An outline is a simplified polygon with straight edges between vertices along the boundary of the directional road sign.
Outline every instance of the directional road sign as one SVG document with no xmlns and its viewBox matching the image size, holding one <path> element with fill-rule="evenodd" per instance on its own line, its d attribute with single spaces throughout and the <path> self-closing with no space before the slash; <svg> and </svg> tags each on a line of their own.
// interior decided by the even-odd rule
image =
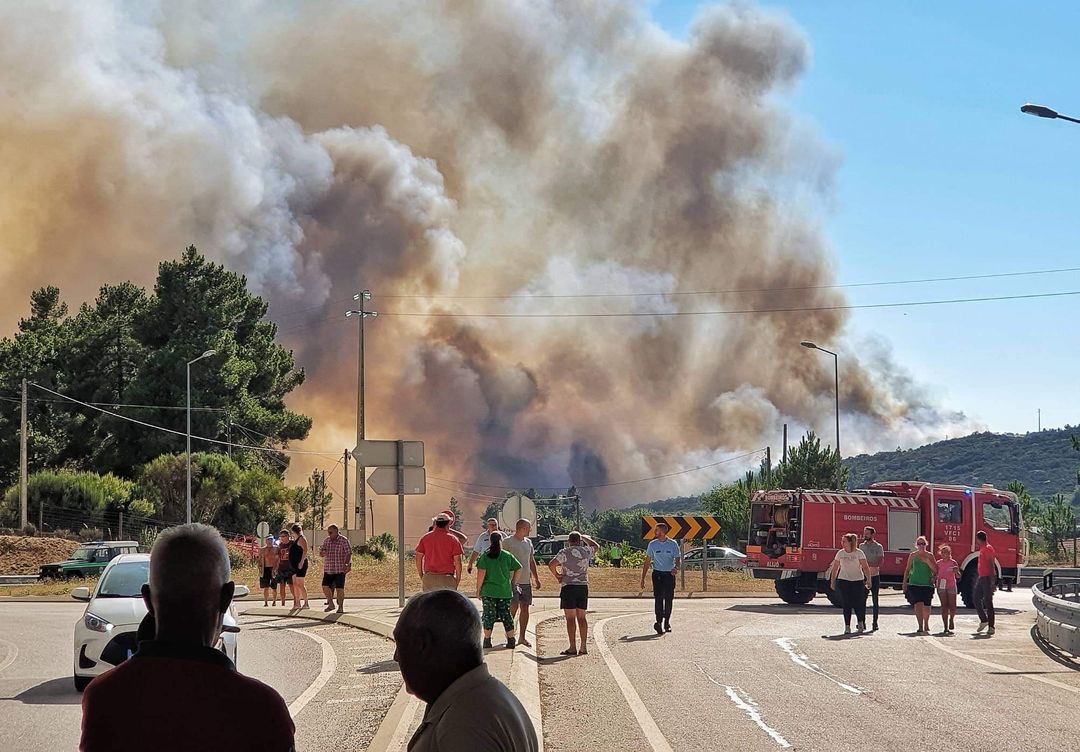
<svg viewBox="0 0 1080 752">
<path fill-rule="evenodd" d="M 656 525 L 662 522 L 669 525 L 668 537 L 675 539 L 701 539 L 708 540 L 714 538 L 720 533 L 721 527 L 719 520 L 714 516 L 688 515 L 678 515 L 656 516 L 642 515 L 642 537 L 647 540 L 654 539 Z"/>
<path fill-rule="evenodd" d="M 353 456 L 359 467 L 396 467 L 398 463 L 397 446 L 398 442 L 386 440 L 364 440 L 359 443 L 353 451 Z M 420 441 L 404 441 L 403 466 L 408 467 L 424 467 L 424 443 Z"/>
<path fill-rule="evenodd" d="M 399 494 L 412 495 L 421 495 L 426 493 L 426 470 L 421 467 L 403 467 L 404 482 L 403 487 L 399 489 L 398 484 L 398 468 L 385 466 L 378 468 L 367 477 L 368 484 L 374 493 L 381 495 L 395 495 Z"/>
</svg>

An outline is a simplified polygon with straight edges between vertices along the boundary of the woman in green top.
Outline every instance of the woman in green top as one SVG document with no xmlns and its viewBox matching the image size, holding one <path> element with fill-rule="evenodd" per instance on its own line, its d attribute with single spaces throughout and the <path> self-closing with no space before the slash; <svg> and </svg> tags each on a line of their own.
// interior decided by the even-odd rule
<svg viewBox="0 0 1080 752">
<path fill-rule="evenodd" d="M 484 634 L 483 648 L 491 648 L 491 634 L 496 621 L 501 621 L 506 631 L 506 644 L 509 649 L 515 648 L 514 622 L 510 607 L 514 589 L 519 579 L 522 565 L 514 556 L 501 548 L 502 534 L 494 531 L 490 536 L 489 549 L 476 561 L 477 573 L 477 596 L 482 602 L 482 622 Z"/>
<path fill-rule="evenodd" d="M 937 563 L 933 556 L 927 549 L 928 543 L 926 537 L 920 536 L 916 541 L 916 550 L 910 554 L 905 570 L 903 581 L 903 588 L 908 602 L 914 605 L 918 623 L 917 634 L 929 634 L 929 622 L 932 612 L 933 584 L 937 569 Z"/>
</svg>

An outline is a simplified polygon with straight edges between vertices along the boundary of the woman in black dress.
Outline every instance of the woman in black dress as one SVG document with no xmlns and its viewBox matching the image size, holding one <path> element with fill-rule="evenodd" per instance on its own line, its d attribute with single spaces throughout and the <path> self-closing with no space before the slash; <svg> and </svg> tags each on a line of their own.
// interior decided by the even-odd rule
<svg viewBox="0 0 1080 752">
<path fill-rule="evenodd" d="M 291 528 L 293 539 L 289 551 L 289 559 L 294 571 L 293 580 L 294 608 L 299 610 L 301 598 L 303 602 L 303 608 L 310 608 L 305 582 L 308 566 L 308 543 L 299 524 L 293 524 Z"/>
</svg>

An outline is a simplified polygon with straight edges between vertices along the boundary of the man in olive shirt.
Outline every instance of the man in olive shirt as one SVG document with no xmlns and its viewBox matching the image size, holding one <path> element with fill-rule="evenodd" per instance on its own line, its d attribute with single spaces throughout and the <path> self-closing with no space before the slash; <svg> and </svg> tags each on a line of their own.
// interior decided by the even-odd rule
<svg viewBox="0 0 1080 752">
<path fill-rule="evenodd" d="M 875 538 L 876 532 L 875 528 L 867 525 L 864 529 L 864 541 L 859 547 L 866 557 L 871 576 L 871 583 L 870 592 L 872 600 L 872 631 L 878 630 L 880 578 L 880 569 L 884 556 L 884 550 L 881 544 L 877 542 Z"/>
<path fill-rule="evenodd" d="M 409 752 L 455 752 L 462 750 L 493 752 L 537 752 L 538 742 L 530 717 L 516 697 L 502 682 L 491 676 L 484 662 L 481 644 L 481 620 L 478 611 L 466 597 L 454 590 L 442 589 L 412 596 L 402 611 L 394 630 L 395 650 L 394 659 L 399 665 L 407 691 L 427 703 L 426 715 L 408 745 Z"/>
</svg>

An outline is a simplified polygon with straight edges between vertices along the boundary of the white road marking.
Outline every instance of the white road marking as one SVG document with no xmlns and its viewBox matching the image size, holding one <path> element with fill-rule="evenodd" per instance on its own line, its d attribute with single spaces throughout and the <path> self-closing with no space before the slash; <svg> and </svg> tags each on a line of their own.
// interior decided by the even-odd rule
<svg viewBox="0 0 1080 752">
<path fill-rule="evenodd" d="M 289 631 L 304 635 L 320 644 L 322 649 L 322 669 L 314 681 L 288 707 L 290 716 L 295 719 L 298 715 L 326 684 L 333 675 L 337 667 L 337 658 L 333 646 L 325 639 L 307 629 L 289 628 Z"/>
<path fill-rule="evenodd" d="M 358 696 L 360 697 L 331 699 L 326 701 L 326 705 L 339 704 L 351 704 L 369 700 L 372 698 L 365 696 Z"/>
<path fill-rule="evenodd" d="M 646 612 L 609 617 L 597 623 L 594 632 L 594 640 L 603 658 L 635 717 L 647 741 L 655 752 L 674 752 L 638 694 L 616 660 L 604 637 L 604 626 L 612 620 L 635 616 L 645 615 Z"/>
<path fill-rule="evenodd" d="M 414 696 L 408 695 L 409 703 L 398 722 L 393 734 L 386 747 L 386 752 L 398 752 L 405 750 L 410 737 L 410 730 L 416 714 L 420 709 L 422 703 Z M 406 692 L 404 684 L 400 692 Z"/>
<path fill-rule="evenodd" d="M 808 656 L 798 651 L 793 639 L 786 637 L 773 640 L 777 645 L 787 653 L 793 662 L 834 683 L 845 691 L 858 695 L 863 694 L 866 690 L 862 688 L 846 683 L 833 676 L 816 664 L 810 661 Z"/>
<path fill-rule="evenodd" d="M 1 639 L 0 640 L 0 644 L 6 647 L 8 654 L 3 663 L 0 663 L 0 672 L 4 671 L 14 663 L 19 653 L 18 646 L 11 642 Z"/>
<path fill-rule="evenodd" d="M 956 657 L 993 669 L 997 671 L 1035 681 L 1080 695 L 1080 687 L 1065 684 L 1042 676 L 1034 675 L 1003 665 L 984 660 L 956 650 L 947 646 L 942 642 L 928 637 L 921 638 L 937 648 Z"/>
<path fill-rule="evenodd" d="M 782 748 L 789 748 L 793 746 L 780 733 L 766 724 L 760 712 L 758 704 L 751 698 L 741 688 L 721 683 L 705 672 L 699 664 L 694 664 L 705 678 L 716 685 L 724 688 L 727 695 L 732 702 L 750 718 L 753 722 Z"/>
</svg>

